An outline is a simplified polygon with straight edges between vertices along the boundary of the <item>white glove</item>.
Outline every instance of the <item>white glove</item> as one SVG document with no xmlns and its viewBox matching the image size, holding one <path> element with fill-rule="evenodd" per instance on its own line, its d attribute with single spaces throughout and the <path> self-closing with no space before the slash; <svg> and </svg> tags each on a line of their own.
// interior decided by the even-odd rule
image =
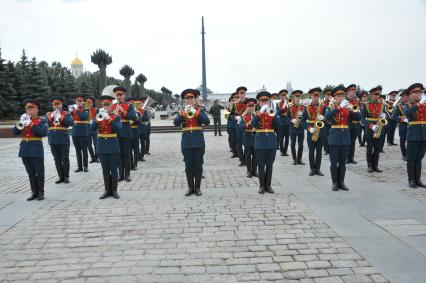
<svg viewBox="0 0 426 283">
<path fill-rule="evenodd" d="M 59 111 L 56 117 L 59 119 L 63 118 L 62 117 L 61 113 Z"/>
<path fill-rule="evenodd" d="M 379 126 L 377 125 L 373 125 L 372 128 L 373 132 L 376 132 L 378 130 Z"/>
<path fill-rule="evenodd" d="M 32 120 L 28 117 L 28 119 L 27 119 L 22 122 L 23 126 L 25 126 L 26 127 L 30 125 Z"/>
<path fill-rule="evenodd" d="M 109 120 L 110 118 L 109 114 L 107 113 L 109 112 L 104 112 L 103 111 L 102 116 L 104 119 L 105 120 Z"/>
<path fill-rule="evenodd" d="M 384 119 L 386 118 L 386 114 L 384 113 L 383 113 L 379 116 Z"/>
<path fill-rule="evenodd" d="M 71 105 L 69 105 L 68 108 L 70 112 L 72 112 L 77 109 L 78 109 L 78 106 L 75 104 Z"/>
<path fill-rule="evenodd" d="M 185 108 L 185 112 L 187 112 L 193 107 L 190 105 L 186 105 Z"/>
<path fill-rule="evenodd" d="M 263 105 L 260 110 L 260 114 L 261 113 L 267 112 L 266 111 L 269 107 L 269 105 Z"/>
<path fill-rule="evenodd" d="M 324 120 L 324 116 L 320 114 L 320 115 L 317 116 L 317 120 L 319 121 L 323 121 Z"/>
<path fill-rule="evenodd" d="M 50 118 L 54 119 L 52 118 L 54 118 L 56 114 L 56 110 L 52 112 L 51 111 Z"/>
<path fill-rule="evenodd" d="M 340 105 L 341 108 L 347 108 L 349 104 L 349 101 L 345 100 L 343 100 Z"/>
<path fill-rule="evenodd" d="M 20 118 L 20 122 L 23 123 L 24 121 L 29 119 L 29 117 L 27 113 L 23 113 L 25 114 L 22 114 Z"/>
<path fill-rule="evenodd" d="M 297 119 L 291 119 L 291 123 L 296 124 L 297 123 Z"/>
<path fill-rule="evenodd" d="M 408 118 L 403 118 L 403 122 L 408 123 Z"/>
<path fill-rule="evenodd" d="M 240 117 L 242 116 L 236 116 L 236 119 L 238 123 L 240 122 L 242 118 Z"/>
<path fill-rule="evenodd" d="M 313 127 L 312 126 L 309 130 L 309 131 L 312 135 L 315 131 L 315 128 Z"/>
</svg>

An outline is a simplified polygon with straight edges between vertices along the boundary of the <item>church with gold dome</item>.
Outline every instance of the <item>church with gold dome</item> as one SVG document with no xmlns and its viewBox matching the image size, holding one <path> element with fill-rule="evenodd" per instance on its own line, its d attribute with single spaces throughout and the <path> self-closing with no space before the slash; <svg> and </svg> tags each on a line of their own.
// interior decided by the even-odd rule
<svg viewBox="0 0 426 283">
<path fill-rule="evenodd" d="M 74 78 L 78 78 L 83 72 L 83 63 L 77 56 L 72 60 L 71 65 L 71 71 L 72 75 Z"/>
</svg>

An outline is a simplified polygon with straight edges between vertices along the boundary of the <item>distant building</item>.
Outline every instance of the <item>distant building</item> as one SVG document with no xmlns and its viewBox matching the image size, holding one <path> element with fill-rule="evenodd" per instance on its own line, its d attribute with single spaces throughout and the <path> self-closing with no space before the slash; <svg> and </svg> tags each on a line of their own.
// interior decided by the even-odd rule
<svg viewBox="0 0 426 283">
<path fill-rule="evenodd" d="M 83 63 L 78 57 L 74 57 L 76 58 L 72 60 L 71 65 L 71 72 L 74 78 L 78 78 L 83 72 Z"/>
</svg>

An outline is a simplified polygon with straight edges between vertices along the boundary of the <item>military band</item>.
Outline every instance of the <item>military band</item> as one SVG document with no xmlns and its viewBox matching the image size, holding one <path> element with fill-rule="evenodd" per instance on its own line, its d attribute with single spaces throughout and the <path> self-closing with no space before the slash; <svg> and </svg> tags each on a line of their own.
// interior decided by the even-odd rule
<svg viewBox="0 0 426 283">
<path fill-rule="evenodd" d="M 407 161 L 408 184 L 411 188 L 426 187 L 421 180 L 422 161 L 426 151 L 426 95 L 422 84 L 416 83 L 401 92 L 391 90 L 388 101 L 381 93 L 381 85 L 373 88 L 368 92 L 361 91 L 355 96 L 356 85 L 352 84 L 347 87 L 340 85 L 332 89 L 311 88 L 308 92 L 310 99 L 301 99 L 303 91 L 296 89 L 288 99 L 286 90 L 281 90 L 274 100 L 268 91 L 260 91 L 255 98 L 245 98 L 247 88 L 241 86 L 231 96 L 224 115 L 228 120 L 229 146 L 235 157 L 243 155 L 240 165 L 245 165 L 247 178 L 259 177 L 259 194 L 274 193 L 271 184 L 277 146 L 285 157 L 290 134 L 293 164 L 304 164 L 302 158 L 305 129 L 309 151 L 310 176 L 321 175 L 322 151 L 329 152 L 332 191 L 349 190 L 345 183 L 346 163 L 355 163 L 355 142 L 358 137 L 361 147 L 365 142 L 368 172 L 383 172 L 379 167 L 379 156 L 387 134 L 388 147 L 394 145 L 394 126 L 398 128 L 402 159 Z M 104 189 L 101 199 L 111 196 L 118 199 L 118 180 L 130 181 L 130 168 L 136 171 L 138 162 L 147 151 L 148 124 L 152 114 L 145 107 L 149 98 L 145 97 L 126 98 L 126 88 L 116 86 L 112 91 L 99 97 L 102 107 L 98 111 L 95 107 L 95 98 L 75 95 L 75 103 L 68 107 L 69 112 L 64 111 L 63 98 L 56 96 L 50 97 L 51 109 L 43 117 L 38 117 L 39 101 L 27 98 L 24 103 L 26 111 L 12 130 L 14 134 L 22 136 L 19 153 L 29 177 L 31 195 L 27 200 L 44 199 L 44 185 L 45 175 L 42 137 L 46 136 L 53 156 L 58 177 L 55 183 L 69 183 L 70 162 L 69 157 L 69 127 L 73 127 L 71 133 L 76 152 L 78 169 L 74 172 L 88 171 L 88 145 L 93 141 L 94 149 L 90 154 L 94 162 L 99 158 L 102 166 Z M 181 149 L 184 159 L 188 189 L 185 195 L 201 195 L 201 181 L 203 174 L 205 143 L 202 126 L 211 124 L 205 109 L 199 102 L 199 90 L 187 89 L 180 94 L 185 106 L 173 120 L 174 125 L 182 127 Z"/>
</svg>

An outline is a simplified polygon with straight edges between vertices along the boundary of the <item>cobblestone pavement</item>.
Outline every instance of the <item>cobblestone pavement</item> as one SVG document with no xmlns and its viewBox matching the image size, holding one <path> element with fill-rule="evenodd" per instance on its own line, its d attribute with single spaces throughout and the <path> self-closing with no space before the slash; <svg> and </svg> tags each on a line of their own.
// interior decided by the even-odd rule
<svg viewBox="0 0 426 283">
<path fill-rule="evenodd" d="M 0 150 L 6 163 L 0 165 L 0 282 L 235 282 L 293 282 L 308 283 L 389 282 L 386 276 L 376 268 L 358 251 L 292 192 L 287 192 L 286 188 L 299 188 L 297 184 L 285 183 L 285 175 L 294 176 L 295 166 L 290 165 L 290 158 L 277 156 L 273 182 L 276 195 L 257 195 L 257 180 L 244 177 L 245 169 L 237 166 L 237 159 L 229 159 L 226 137 L 213 137 L 210 132 L 206 137 L 205 178 L 202 182 L 203 197 L 184 197 L 185 181 L 179 134 L 164 134 L 152 135 L 152 149 L 145 162 L 140 162 L 138 171 L 132 171 L 132 183 L 119 183 L 120 200 L 97 200 L 103 188 L 100 164 L 89 164 L 89 173 L 71 173 L 71 184 L 54 185 L 55 174 L 53 160 L 49 148 L 45 143 L 46 185 L 46 201 L 25 202 L 25 198 L 29 193 L 26 174 L 17 153 L 18 139 L 0 139 Z M 386 173 L 380 174 L 365 174 L 365 150 L 357 147 L 358 164 L 348 169 L 365 182 L 401 181 L 401 176 L 405 177 L 404 165 L 395 146 L 383 157 Z M 414 199 L 425 201 L 425 194 L 402 188 L 400 192 Z M 307 179 L 308 166 L 298 166 L 298 178 Z M 330 181 L 326 177 L 316 184 L 328 190 Z M 389 229 L 398 224 L 378 221 L 377 225 Z M 73 147 L 71 153 L 72 167 L 76 168 Z M 328 157 L 324 156 L 324 168 L 328 168 Z"/>
</svg>

